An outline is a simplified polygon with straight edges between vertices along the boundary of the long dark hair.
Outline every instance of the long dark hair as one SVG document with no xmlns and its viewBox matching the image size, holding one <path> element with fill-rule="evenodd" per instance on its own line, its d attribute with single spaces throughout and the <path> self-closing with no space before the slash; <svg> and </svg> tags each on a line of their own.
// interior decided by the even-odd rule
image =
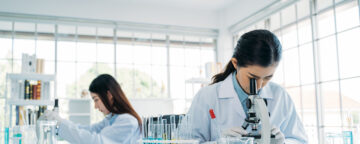
<svg viewBox="0 0 360 144">
<path fill-rule="evenodd" d="M 263 67 L 267 67 L 276 62 L 280 61 L 282 52 L 282 47 L 278 39 L 274 34 L 267 30 L 253 30 L 242 35 L 238 41 L 233 54 L 232 58 L 235 58 L 237 61 L 237 67 L 245 67 L 249 65 L 258 65 Z M 236 70 L 230 59 L 224 71 L 220 73 L 215 75 L 212 79 L 213 79 L 212 84 L 222 81 L 233 72 Z"/>
<path fill-rule="evenodd" d="M 116 82 L 115 78 L 108 74 L 101 74 L 92 81 L 89 87 L 89 91 L 98 94 L 101 100 L 105 106 L 111 113 L 118 114 L 122 114 L 127 113 L 133 116 L 137 119 L 140 130 L 141 130 L 141 126 L 142 124 L 141 119 L 129 102 L 117 81 Z M 108 97 L 107 92 L 110 92 L 113 97 L 113 101 L 109 101 Z"/>
</svg>

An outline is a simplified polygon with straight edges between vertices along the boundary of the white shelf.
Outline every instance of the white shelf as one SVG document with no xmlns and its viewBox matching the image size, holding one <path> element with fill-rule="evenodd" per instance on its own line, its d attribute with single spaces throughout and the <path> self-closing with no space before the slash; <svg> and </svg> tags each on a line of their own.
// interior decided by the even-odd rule
<svg viewBox="0 0 360 144">
<path fill-rule="evenodd" d="M 25 106 L 28 105 L 41 106 L 50 105 L 54 105 L 54 101 L 52 100 L 18 100 L 10 99 L 5 102 L 9 105 Z"/>
<path fill-rule="evenodd" d="M 12 80 L 33 80 L 50 81 L 55 81 L 55 75 L 49 75 L 33 73 L 10 73 L 12 74 L 7 74 L 7 78 L 11 79 Z"/>
<path fill-rule="evenodd" d="M 185 81 L 185 83 L 195 83 L 206 84 L 210 84 L 211 80 L 204 78 L 199 77 L 197 78 L 191 78 Z"/>
</svg>

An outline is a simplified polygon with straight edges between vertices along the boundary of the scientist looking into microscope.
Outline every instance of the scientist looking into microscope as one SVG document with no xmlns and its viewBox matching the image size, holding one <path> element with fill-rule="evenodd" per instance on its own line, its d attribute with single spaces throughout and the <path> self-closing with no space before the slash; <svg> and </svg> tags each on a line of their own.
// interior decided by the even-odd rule
<svg viewBox="0 0 360 144">
<path fill-rule="evenodd" d="M 246 103 L 249 93 L 249 82 L 251 78 L 256 80 L 258 95 L 267 102 L 267 109 L 270 114 L 270 133 L 276 137 L 271 140 L 270 144 L 297 143 L 308 143 L 306 134 L 302 123 L 296 112 L 294 104 L 289 95 L 282 87 L 270 81 L 280 61 L 282 53 L 282 47 L 278 39 L 274 34 L 267 30 L 255 30 L 243 34 L 238 41 L 232 57 L 223 72 L 216 75 L 213 78 L 212 84 L 201 89 L 194 98 L 188 113 L 191 117 L 192 131 L 192 137 L 199 139 L 203 142 L 216 140 L 220 137 L 234 137 L 247 135 L 251 130 L 251 128 L 244 129 L 242 126 L 247 116 L 248 109 Z M 209 115 L 209 110 L 213 111 L 216 116 L 216 121 L 211 120 L 213 116 Z"/>
<path fill-rule="evenodd" d="M 142 124 L 139 115 L 135 111 L 126 97 L 120 86 L 116 80 L 110 75 L 105 74 L 100 75 L 91 82 L 89 89 L 92 98 L 95 104 L 95 108 L 102 112 L 106 117 L 101 122 L 88 126 L 79 125 L 75 124 L 68 120 L 63 119 L 55 112 L 51 111 L 47 111 L 43 114 L 44 119 L 53 120 L 57 120 L 59 128 L 58 131 L 60 137 L 67 141 L 71 143 L 82 144 L 114 144 L 123 143 L 130 144 L 136 143 L 137 140 L 140 139 L 141 127 Z"/>
</svg>

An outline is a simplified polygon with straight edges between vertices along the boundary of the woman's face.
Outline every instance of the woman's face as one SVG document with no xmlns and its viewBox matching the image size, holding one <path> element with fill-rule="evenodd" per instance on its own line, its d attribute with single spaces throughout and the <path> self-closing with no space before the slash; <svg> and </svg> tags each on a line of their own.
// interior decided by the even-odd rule
<svg viewBox="0 0 360 144">
<path fill-rule="evenodd" d="M 245 92 L 249 94 L 250 92 L 250 80 L 251 78 L 255 78 L 257 83 L 257 91 L 262 88 L 270 81 L 273 76 L 276 69 L 278 65 L 278 63 L 275 63 L 267 67 L 263 67 L 258 65 L 250 65 L 246 67 L 238 67 L 236 66 L 237 62 L 233 57 L 232 62 L 234 66 L 235 63 L 235 68 L 237 69 L 237 73 L 236 76 L 237 80 L 240 84 L 242 88 Z"/>
<path fill-rule="evenodd" d="M 94 106 L 96 110 L 97 109 L 105 115 L 108 115 L 110 112 L 105 106 L 102 101 L 98 95 L 99 94 L 93 93 L 92 92 L 90 93 L 92 98 L 94 102 Z"/>
</svg>

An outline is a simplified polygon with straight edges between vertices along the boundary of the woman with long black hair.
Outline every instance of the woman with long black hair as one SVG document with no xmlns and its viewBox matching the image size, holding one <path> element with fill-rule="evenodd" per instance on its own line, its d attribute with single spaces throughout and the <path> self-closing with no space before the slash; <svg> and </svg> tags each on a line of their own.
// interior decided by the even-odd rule
<svg viewBox="0 0 360 144">
<path fill-rule="evenodd" d="M 280 42 L 274 34 L 266 30 L 253 30 L 242 35 L 238 42 L 231 59 L 223 72 L 214 76 L 212 84 L 201 89 L 194 98 L 192 104 L 188 113 L 191 117 L 192 131 L 193 138 L 197 138 L 203 141 L 211 141 L 216 140 L 221 136 L 240 136 L 248 134 L 251 130 L 251 126 L 245 129 L 242 126 L 247 115 L 246 101 L 250 92 L 249 87 L 250 79 L 255 79 L 257 84 L 257 91 L 260 96 L 267 101 L 267 108 L 270 115 L 271 133 L 276 137 L 270 141 L 274 144 L 293 143 L 307 143 L 307 137 L 303 125 L 296 112 L 294 104 L 287 92 L 277 84 L 270 82 L 279 63 L 282 53 L 282 48 Z M 216 117 L 216 121 L 211 120 L 211 116 L 208 111 L 212 109 Z"/>
<path fill-rule="evenodd" d="M 44 117 L 51 120 L 58 120 L 59 131 L 58 132 L 60 137 L 67 141 L 71 143 L 82 144 L 105 144 L 122 143 L 131 144 L 135 143 L 140 138 L 141 128 L 141 119 L 135 111 L 126 97 L 120 86 L 116 80 L 110 75 L 105 74 L 100 75 L 91 82 L 89 89 L 92 98 L 95 104 L 95 108 L 102 112 L 106 117 L 105 119 L 98 123 L 88 126 L 84 126 L 75 124 L 67 120 L 62 119 L 56 112 L 48 111 L 45 112 Z"/>
</svg>

